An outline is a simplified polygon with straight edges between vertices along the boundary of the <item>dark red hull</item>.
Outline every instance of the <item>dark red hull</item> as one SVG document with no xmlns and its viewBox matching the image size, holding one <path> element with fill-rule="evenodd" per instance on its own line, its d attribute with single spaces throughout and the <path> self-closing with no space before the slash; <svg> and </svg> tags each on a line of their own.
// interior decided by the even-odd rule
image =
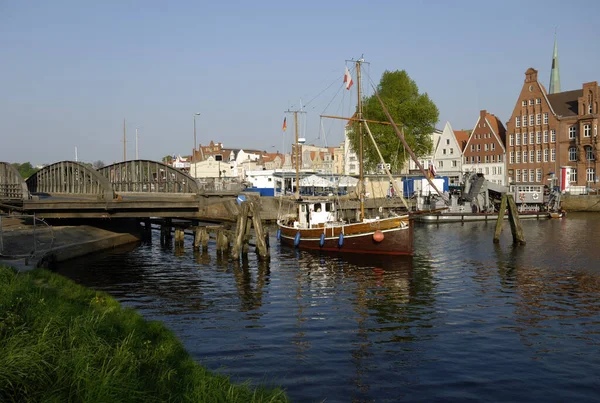
<svg viewBox="0 0 600 403">
<path fill-rule="evenodd" d="M 333 251 L 345 253 L 374 254 L 401 255 L 413 255 L 413 222 L 406 217 L 395 217 L 367 223 L 359 223 L 327 228 L 298 229 L 280 224 L 278 236 L 282 244 L 293 246 L 303 249 Z M 377 243 L 373 234 L 379 230 L 383 235 L 383 239 Z M 324 233 L 324 240 L 320 239 Z M 340 233 L 344 234 L 340 238 Z"/>
</svg>

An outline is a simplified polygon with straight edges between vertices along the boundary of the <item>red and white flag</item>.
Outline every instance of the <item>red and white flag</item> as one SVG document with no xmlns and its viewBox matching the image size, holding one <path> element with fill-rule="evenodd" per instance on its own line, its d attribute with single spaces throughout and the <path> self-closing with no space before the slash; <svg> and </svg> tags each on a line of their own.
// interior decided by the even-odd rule
<svg viewBox="0 0 600 403">
<path fill-rule="evenodd" d="M 344 81 L 347 90 L 351 89 L 349 88 L 353 85 L 353 81 L 350 72 L 346 66 L 345 71 L 344 78 L 343 83 Z"/>
</svg>

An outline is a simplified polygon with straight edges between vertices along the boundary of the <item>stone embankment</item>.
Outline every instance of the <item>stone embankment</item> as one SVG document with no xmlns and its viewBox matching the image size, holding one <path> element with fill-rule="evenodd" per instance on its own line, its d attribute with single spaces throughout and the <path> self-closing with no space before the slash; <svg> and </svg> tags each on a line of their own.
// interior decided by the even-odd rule
<svg viewBox="0 0 600 403">
<path fill-rule="evenodd" d="M 116 227 L 112 226 L 99 227 L 87 225 L 78 225 L 48 226 L 39 222 L 34 226 L 31 218 L 25 217 L 2 217 L 0 232 L 0 264 L 12 266 L 20 270 L 28 270 L 38 267 L 50 267 L 54 263 L 74 258 L 95 252 L 113 248 L 122 245 L 140 241 L 141 237 L 135 226 L 129 225 Z"/>
<path fill-rule="evenodd" d="M 561 197 L 562 208 L 569 212 L 600 212 L 600 195 L 570 195 L 566 194 Z"/>
</svg>

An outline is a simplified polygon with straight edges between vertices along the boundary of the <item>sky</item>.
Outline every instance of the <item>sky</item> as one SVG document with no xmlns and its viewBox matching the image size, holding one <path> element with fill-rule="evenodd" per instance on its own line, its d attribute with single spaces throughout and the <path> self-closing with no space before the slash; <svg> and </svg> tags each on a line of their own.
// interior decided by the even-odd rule
<svg viewBox="0 0 600 403">
<path fill-rule="evenodd" d="M 529 66 L 539 70 L 539 81 L 548 88 L 555 29 L 557 34 L 562 91 L 579 89 L 584 82 L 600 80 L 600 32 L 597 28 L 600 2 L 592 1 L 421 1 L 253 1 L 66 1 L 0 1 L 0 161 L 39 164 L 76 160 L 109 164 L 123 160 L 123 122 L 126 118 L 126 158 L 136 158 L 135 129 L 139 130 L 137 151 L 140 159 L 160 160 L 167 155 L 189 155 L 194 145 L 194 113 L 197 143 L 223 142 L 224 147 L 288 152 L 294 135 L 293 116 L 283 112 L 300 109 L 300 135 L 312 144 L 334 146 L 343 141 L 343 122 L 319 118 L 319 114 L 351 115 L 356 95 L 342 89 L 342 76 L 351 59 L 365 58 L 365 82 L 378 82 L 384 70 L 406 70 L 422 91 L 427 93 L 440 110 L 440 130 L 448 120 L 454 129 L 472 129 L 482 108 L 508 121 Z M 287 116 L 287 132 L 282 131 L 283 116 Z"/>
</svg>

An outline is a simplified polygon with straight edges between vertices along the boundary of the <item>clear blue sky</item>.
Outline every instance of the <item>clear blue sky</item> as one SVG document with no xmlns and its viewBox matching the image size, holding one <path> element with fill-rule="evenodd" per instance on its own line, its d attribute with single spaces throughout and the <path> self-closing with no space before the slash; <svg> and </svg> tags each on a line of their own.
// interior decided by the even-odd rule
<svg viewBox="0 0 600 403">
<path fill-rule="evenodd" d="M 197 120 L 197 143 L 207 144 L 211 140 L 223 142 L 226 147 L 274 150 L 289 147 L 289 139 L 282 141 L 283 110 L 308 104 L 304 134 L 309 142 L 321 142 L 319 113 L 347 113 L 350 109 L 350 96 L 345 110 L 339 110 L 339 97 L 326 109 L 340 85 L 346 60 L 362 56 L 371 63 L 366 72 L 377 82 L 384 70 L 404 69 L 433 100 L 440 110 L 440 129 L 447 120 L 455 129 L 472 128 L 482 108 L 506 121 L 512 111 L 528 67 L 538 68 L 540 81 L 548 88 L 554 30 L 558 25 L 558 34 L 562 91 L 580 88 L 583 82 L 600 80 L 599 1 L 506 1 L 502 2 L 462 1 L 256 1 L 51 1 L 0 1 L 0 161 L 40 164 L 74 159 L 77 146 L 80 161 L 111 163 L 123 159 L 123 119 L 127 118 L 127 157 L 135 157 L 134 131 L 139 126 L 139 158 L 158 160 L 166 154 L 190 154 L 193 144 L 193 112 L 202 113 Z M 342 141 L 341 124 L 327 124 L 327 141 L 330 146 Z M 287 136 L 294 132 L 289 116 Z M 334 82 L 329 91 L 309 102 Z"/>
</svg>

